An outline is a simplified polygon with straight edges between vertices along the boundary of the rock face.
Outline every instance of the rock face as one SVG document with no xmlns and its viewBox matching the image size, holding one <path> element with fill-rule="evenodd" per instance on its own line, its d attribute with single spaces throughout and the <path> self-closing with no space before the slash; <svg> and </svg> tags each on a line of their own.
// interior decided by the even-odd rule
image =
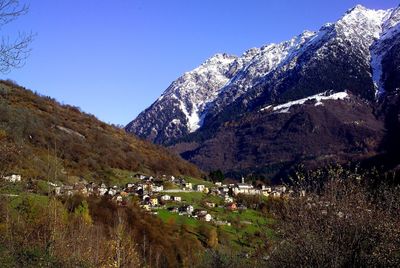
<svg viewBox="0 0 400 268">
<path fill-rule="evenodd" d="M 185 157 L 206 170 L 221 169 L 226 172 L 243 173 L 258 170 L 263 173 L 278 174 L 281 170 L 300 162 L 312 165 L 328 161 L 338 162 L 366 158 L 384 151 L 382 144 L 388 131 L 388 123 L 385 116 L 393 113 L 393 106 L 398 102 L 389 100 L 396 98 L 400 85 L 400 7 L 388 10 L 370 10 L 357 5 L 336 22 L 326 24 L 317 32 L 306 31 L 290 40 L 279 44 L 272 44 L 248 50 L 240 57 L 219 54 L 208 60 L 199 67 L 176 80 L 157 101 L 127 126 L 126 130 L 154 142 L 171 146 Z"/>
</svg>

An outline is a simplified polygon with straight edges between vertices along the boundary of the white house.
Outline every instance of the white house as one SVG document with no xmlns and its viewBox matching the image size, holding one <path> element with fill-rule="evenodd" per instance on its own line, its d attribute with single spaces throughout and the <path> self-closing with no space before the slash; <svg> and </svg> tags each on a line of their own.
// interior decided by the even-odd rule
<svg viewBox="0 0 400 268">
<path fill-rule="evenodd" d="M 117 193 L 117 190 L 113 188 L 109 188 L 107 192 L 108 195 L 113 196 Z"/>
<path fill-rule="evenodd" d="M 205 220 L 204 221 L 208 222 L 212 220 L 212 216 L 208 213 L 206 212 L 208 211 L 200 211 L 197 213 L 197 217 L 201 220 Z"/>
<path fill-rule="evenodd" d="M 121 195 L 117 195 L 115 198 L 116 201 L 118 202 L 122 202 L 123 201 L 123 197 Z"/>
<path fill-rule="evenodd" d="M 152 206 L 156 206 L 160 203 L 158 203 L 158 199 L 156 198 L 152 198 L 151 197 L 150 202 Z"/>
<path fill-rule="evenodd" d="M 101 187 L 97 190 L 99 191 L 99 195 L 102 196 L 108 192 L 106 191 L 108 191 L 106 187 Z"/>
<path fill-rule="evenodd" d="M 227 194 L 226 194 L 224 198 L 224 202 L 227 203 L 232 203 L 233 202 L 233 198 L 231 197 Z"/>
<path fill-rule="evenodd" d="M 196 191 L 201 192 L 203 192 L 205 189 L 205 185 L 197 185 L 196 187 Z"/>
<path fill-rule="evenodd" d="M 155 192 L 159 192 L 163 191 L 163 185 L 158 186 L 153 184 L 150 186 L 151 190 L 151 191 Z"/>
<path fill-rule="evenodd" d="M 192 214 L 194 210 L 194 207 L 192 205 L 188 205 L 186 208 L 186 210 L 188 214 Z"/>
<path fill-rule="evenodd" d="M 5 178 L 5 180 L 13 183 L 17 182 L 20 182 L 21 180 L 21 175 L 12 174 L 14 175 L 3 177 L 4 180 Z"/>
<path fill-rule="evenodd" d="M 207 222 L 210 222 L 212 220 L 212 216 L 211 215 L 207 213 L 204 217 L 203 219 Z"/>
<path fill-rule="evenodd" d="M 229 187 L 226 185 L 224 185 L 220 188 L 219 189 L 221 193 L 221 194 L 225 194 L 229 192 Z"/>
<path fill-rule="evenodd" d="M 128 188 L 132 188 L 136 185 L 133 183 L 127 183 L 126 186 Z"/>
<path fill-rule="evenodd" d="M 192 190 L 193 188 L 193 187 L 192 183 L 187 182 L 184 184 L 184 188 L 189 189 L 187 190 Z"/>
<path fill-rule="evenodd" d="M 179 196 L 173 196 L 172 199 L 173 197 L 173 201 L 180 202 L 182 201 L 182 198 Z"/>
<path fill-rule="evenodd" d="M 269 186 L 262 185 L 262 191 L 271 192 L 272 190 L 273 189 Z"/>
<path fill-rule="evenodd" d="M 167 201 L 171 200 L 171 196 L 167 195 L 163 195 L 163 197 L 162 195 L 160 199 L 163 201 Z"/>
<path fill-rule="evenodd" d="M 271 196 L 274 197 L 280 197 L 281 196 L 281 192 L 276 191 L 272 191 L 274 192 L 271 192 Z"/>
<path fill-rule="evenodd" d="M 251 184 L 247 184 L 244 182 L 244 178 L 242 178 L 242 182 L 237 184 L 235 188 L 233 188 L 233 192 L 235 195 L 240 194 L 244 194 L 253 195 L 262 194 L 262 191 L 255 189 Z"/>
<path fill-rule="evenodd" d="M 61 186 L 57 186 L 55 187 L 54 188 L 54 192 L 56 195 L 60 195 L 61 193 Z"/>
<path fill-rule="evenodd" d="M 212 208 L 216 207 L 216 204 L 215 203 L 206 201 L 205 204 L 206 206 Z"/>
<path fill-rule="evenodd" d="M 282 193 L 286 192 L 287 188 L 286 190 L 286 186 L 282 185 L 277 186 L 275 187 L 275 191 Z"/>
</svg>

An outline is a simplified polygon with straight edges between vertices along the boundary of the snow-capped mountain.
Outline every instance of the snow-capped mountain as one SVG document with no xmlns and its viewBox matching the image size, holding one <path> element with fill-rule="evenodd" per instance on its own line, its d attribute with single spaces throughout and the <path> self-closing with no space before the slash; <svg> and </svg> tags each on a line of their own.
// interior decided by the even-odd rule
<svg viewBox="0 0 400 268">
<path fill-rule="evenodd" d="M 300 125 L 305 122 L 312 125 L 311 129 L 320 129 L 319 124 L 324 127 L 335 148 L 326 150 L 335 155 L 353 154 L 355 150 L 361 155 L 379 152 L 379 140 L 383 134 L 383 123 L 376 118 L 376 104 L 383 101 L 389 93 L 397 92 L 400 87 L 400 7 L 387 10 L 371 10 L 359 5 L 347 11 L 337 22 L 324 24 L 317 32 L 306 31 L 290 40 L 277 44 L 271 44 L 249 50 L 239 57 L 219 54 L 211 58 L 197 68 L 174 81 L 161 97 L 127 126 L 126 130 L 157 143 L 173 145 L 175 149 L 185 157 L 207 170 L 219 168 L 226 171 L 249 169 L 260 164 L 260 160 L 265 161 L 261 166 L 307 157 L 313 159 L 322 157 L 324 146 L 308 146 L 316 150 L 304 148 L 298 144 L 307 140 L 301 133 L 290 134 L 286 140 L 281 140 L 279 129 L 293 129 L 302 132 Z M 261 131 L 267 130 L 279 136 L 262 135 L 246 130 L 250 123 Z M 325 122 L 320 118 L 321 113 L 338 118 Z M 330 134 L 342 131 L 347 133 L 334 139 Z M 351 113 L 351 108 L 363 112 L 354 112 L 360 119 L 343 113 Z M 369 133 L 372 138 L 364 143 L 359 137 L 365 138 L 365 133 Z M 270 149 L 261 150 L 265 145 L 275 152 L 272 158 Z M 290 153 L 289 144 L 298 149 Z M 219 155 L 215 150 L 224 150 Z M 328 108 L 338 110 L 328 112 Z M 319 114 L 318 118 L 314 118 L 314 114 Z"/>
<path fill-rule="evenodd" d="M 211 102 L 215 100 L 221 89 L 230 79 L 236 73 L 231 67 L 237 57 L 225 54 L 216 54 L 195 69 L 185 74 L 173 82 L 157 100 L 147 109 L 143 112 L 133 121 L 127 125 L 126 130 L 151 140 L 158 143 L 164 143 L 172 139 L 181 137 L 198 129 L 202 123 L 202 117 L 207 106 Z"/>
<path fill-rule="evenodd" d="M 238 97 L 226 97 L 222 95 L 214 102 L 218 104 L 205 118 L 205 122 L 214 122 L 221 112 L 231 114 L 232 110 L 247 110 L 256 109 L 262 105 L 277 102 L 284 102 L 320 93 L 329 90 L 341 91 L 348 90 L 358 95 L 370 100 L 375 97 L 377 89 L 372 80 L 374 68 L 371 68 L 371 47 L 382 35 L 383 29 L 391 15 L 397 10 L 369 10 L 359 5 L 350 10 L 339 20 L 335 23 L 327 23 L 315 34 L 308 33 L 296 47 L 283 57 L 276 68 L 257 79 L 251 81 L 247 86 L 247 90 Z M 226 91 L 236 92 L 234 88 Z M 231 106 L 229 110 L 225 108 Z"/>
</svg>

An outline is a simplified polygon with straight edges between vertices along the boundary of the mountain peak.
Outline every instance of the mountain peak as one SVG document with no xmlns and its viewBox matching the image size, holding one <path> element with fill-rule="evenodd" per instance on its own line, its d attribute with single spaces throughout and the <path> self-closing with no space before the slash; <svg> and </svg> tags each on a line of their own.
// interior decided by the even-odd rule
<svg viewBox="0 0 400 268">
<path fill-rule="evenodd" d="M 218 53 L 209 58 L 202 64 L 201 64 L 202 66 L 206 65 L 221 64 L 229 64 L 234 60 L 238 57 L 237 56 L 228 54 L 226 53 Z"/>
<path fill-rule="evenodd" d="M 365 11 L 368 10 L 367 8 L 360 4 L 359 4 L 354 7 L 348 10 L 347 10 L 345 14 L 349 14 L 355 12 Z"/>
<path fill-rule="evenodd" d="M 353 20 L 355 19 L 359 19 L 363 17 L 368 19 L 371 20 L 377 20 L 382 21 L 384 17 L 390 13 L 392 9 L 386 10 L 381 10 L 369 9 L 361 5 L 356 5 L 355 7 L 350 9 L 346 11 L 344 15 L 340 21 L 351 19 Z"/>
</svg>

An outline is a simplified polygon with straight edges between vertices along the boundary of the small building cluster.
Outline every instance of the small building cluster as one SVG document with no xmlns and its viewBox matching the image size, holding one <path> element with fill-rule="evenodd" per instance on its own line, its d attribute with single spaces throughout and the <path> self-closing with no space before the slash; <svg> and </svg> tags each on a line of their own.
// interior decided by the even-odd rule
<svg viewBox="0 0 400 268">
<path fill-rule="evenodd" d="M 236 200 L 238 195 L 259 195 L 271 197 L 283 197 L 292 195 L 293 191 L 282 185 L 274 186 L 268 186 L 262 185 L 258 187 L 245 183 L 244 177 L 240 183 L 224 184 L 220 182 L 200 184 L 194 184 L 182 178 L 176 178 L 173 176 L 168 176 L 155 177 L 138 174 L 133 177 L 131 182 L 122 187 L 116 186 L 108 186 L 104 183 L 99 184 L 92 182 L 89 183 L 84 180 L 72 185 L 60 185 L 50 182 L 48 184 L 52 190 L 53 194 L 60 195 L 71 196 L 77 194 L 85 196 L 103 196 L 111 199 L 123 207 L 129 202 L 137 202 L 143 209 L 157 215 L 159 209 L 166 209 L 171 212 L 181 215 L 208 222 L 213 222 L 219 225 L 230 225 L 230 223 L 216 219 L 206 210 L 210 209 L 212 212 L 215 207 L 222 208 L 226 211 L 234 212 L 248 209 L 243 204 L 239 204 Z M 202 205 L 194 204 L 187 201 L 182 198 L 182 193 L 188 194 L 197 192 L 204 193 L 206 198 L 202 201 Z M 15 183 L 21 181 L 21 175 L 11 175 L 3 178 L 7 181 Z M 216 200 L 222 200 L 217 204 L 210 201 L 212 197 L 220 197 Z M 306 192 L 299 193 L 304 196 Z M 164 188 L 168 185 L 168 189 Z"/>
</svg>

